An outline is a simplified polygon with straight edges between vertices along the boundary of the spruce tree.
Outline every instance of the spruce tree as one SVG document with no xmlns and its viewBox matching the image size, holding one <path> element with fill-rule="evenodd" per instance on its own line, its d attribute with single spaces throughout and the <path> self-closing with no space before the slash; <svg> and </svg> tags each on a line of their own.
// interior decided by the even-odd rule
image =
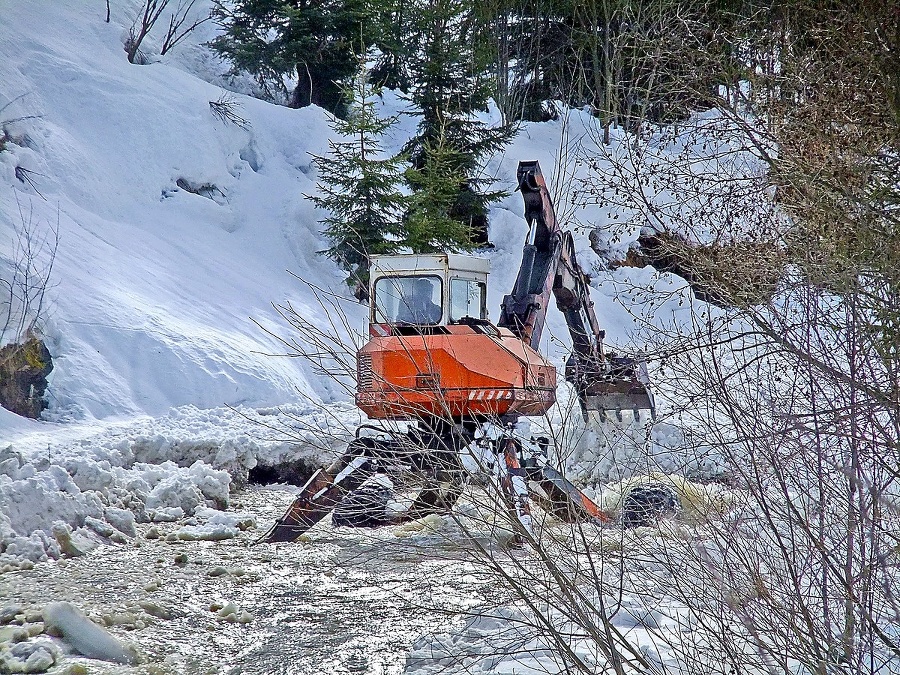
<svg viewBox="0 0 900 675">
<path fill-rule="evenodd" d="M 462 226 L 443 230 L 468 233 L 451 242 L 442 235 L 434 237 L 434 241 L 443 241 L 452 248 L 467 248 L 487 242 L 487 206 L 504 193 L 482 191 L 487 181 L 480 177 L 482 161 L 501 148 L 514 134 L 510 126 L 492 127 L 477 119 L 473 113 L 486 109 L 490 83 L 485 76 L 486 64 L 482 60 L 483 52 L 477 48 L 481 27 L 471 4 L 462 0 L 427 0 L 418 13 L 421 53 L 409 65 L 415 87 L 410 98 L 421 117 L 416 136 L 406 146 L 412 166 L 410 187 L 425 192 L 421 199 L 416 199 L 407 219 L 411 223 L 422 223 L 433 217 L 426 212 L 446 198 L 443 188 L 436 189 L 437 171 L 447 172 L 440 177 L 449 184 L 455 184 L 455 198 L 446 210 L 447 216 Z M 425 209 L 426 213 L 417 213 L 415 209 Z"/>
<path fill-rule="evenodd" d="M 422 166 L 407 169 L 407 181 L 413 191 L 409 201 L 409 208 L 405 221 L 405 244 L 415 253 L 425 253 L 445 251 L 470 250 L 474 245 L 470 228 L 467 223 L 453 216 L 455 206 L 460 194 L 460 177 L 465 168 L 467 161 L 463 154 L 451 146 L 442 127 L 437 139 L 427 141 L 422 154 Z"/>
<path fill-rule="evenodd" d="M 223 33 L 209 43 L 214 50 L 232 62 L 235 72 L 246 71 L 254 75 L 266 90 L 284 89 L 283 76 L 295 77 L 297 84 L 289 96 L 289 106 L 298 108 L 313 104 L 341 116 L 344 111 L 339 82 L 353 75 L 359 55 L 376 41 L 378 24 L 376 14 L 380 9 L 378 3 L 365 0 L 216 0 L 213 15 L 223 29 Z"/>
<path fill-rule="evenodd" d="M 361 301 L 367 297 L 368 285 L 369 255 L 395 253 L 402 245 L 403 229 L 401 222 L 408 198 L 400 192 L 406 160 L 403 156 L 384 158 L 380 138 L 396 121 L 396 117 L 381 119 L 377 112 L 375 99 L 379 90 L 367 83 L 367 70 L 360 64 L 356 77 L 343 90 L 348 106 L 346 119 L 333 118 L 332 128 L 347 140 L 329 142 L 330 150 L 327 156 L 316 156 L 314 160 L 319 172 L 318 196 L 311 197 L 315 204 L 329 213 L 321 222 L 325 225 L 324 233 L 332 245 L 324 252 L 349 272 L 347 283 Z"/>
</svg>

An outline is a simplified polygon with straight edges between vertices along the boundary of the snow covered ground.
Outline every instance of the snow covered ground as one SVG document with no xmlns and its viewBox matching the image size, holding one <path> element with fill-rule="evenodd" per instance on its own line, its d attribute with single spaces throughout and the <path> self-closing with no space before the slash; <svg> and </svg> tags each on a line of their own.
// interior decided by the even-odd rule
<svg viewBox="0 0 900 675">
<path fill-rule="evenodd" d="M 165 57 L 154 57 L 154 35 L 146 43 L 149 65 L 128 64 L 122 45 L 138 3 L 113 3 L 111 23 L 104 23 L 103 7 L 49 0 L 8 0 L 0 24 L 0 125 L 11 139 L 0 152 L 0 264 L 8 270 L 15 240 L 25 228 L 44 234 L 58 228 L 59 240 L 45 315 L 39 327 L 55 362 L 43 421 L 27 421 L 0 409 L 0 571 L 32 567 L 35 563 L 94 550 L 97 545 L 134 541 L 135 529 L 174 521 L 182 540 L 235 536 L 240 528 L 209 510 L 225 508 L 256 464 L 320 463 L 343 443 L 360 419 L 344 391 L 301 359 L 279 358 L 285 347 L 252 320 L 278 332 L 287 330 L 273 304 L 290 303 L 304 318 L 329 330 L 329 323 L 309 284 L 346 296 L 342 272 L 316 252 L 326 248 L 308 195 L 316 190 L 311 154 L 323 154 L 331 134 L 326 114 L 315 108 L 292 110 L 247 96 L 253 83 L 224 77 L 226 68 L 201 45 L 216 29 L 210 24 Z M 575 232 L 585 268 L 594 271 L 596 310 L 611 343 L 628 344 L 645 320 L 677 321 L 690 315 L 690 293 L 683 282 L 647 269 L 606 272 L 588 245 L 588 231 L 613 222 L 613 214 L 597 206 L 569 207 L 570 189 L 588 170 L 569 161 L 560 149 L 593 143 L 594 118 L 576 111 L 560 121 L 524 125 L 503 155 L 492 158 L 485 170 L 512 193 L 518 160 L 537 159 L 555 187 L 560 216 L 583 227 Z M 653 461 L 627 453 L 597 458 L 597 439 L 577 425 L 559 435 L 575 477 L 595 483 L 655 467 L 684 469 L 686 459 L 678 456 L 679 430 L 662 425 L 656 430 Z M 514 280 L 526 231 L 520 195 L 513 193 L 491 211 L 492 271 L 489 304 L 493 315 Z M 543 348 L 561 366 L 569 342 L 562 318 L 551 312 Z M 208 104 L 222 96 L 229 86 L 248 127 L 231 126 L 214 117 Z M 650 287 L 669 292 L 650 317 L 642 316 L 637 298 Z M 402 146 L 417 122 L 405 115 L 386 145 L 389 152 Z M 364 331 L 365 310 L 349 297 L 341 305 L 350 325 Z M 383 113 L 394 114 L 406 105 L 389 91 L 383 98 Z M 493 625 L 468 627 L 490 642 Z M 617 246 L 626 246 L 638 232 L 618 232 Z M 579 417 L 558 411 L 550 424 Z M 423 645 L 417 645 L 410 668 L 415 671 Z M 505 672 L 502 658 L 485 672 Z M 570 395 L 561 385 L 562 412 Z"/>
</svg>

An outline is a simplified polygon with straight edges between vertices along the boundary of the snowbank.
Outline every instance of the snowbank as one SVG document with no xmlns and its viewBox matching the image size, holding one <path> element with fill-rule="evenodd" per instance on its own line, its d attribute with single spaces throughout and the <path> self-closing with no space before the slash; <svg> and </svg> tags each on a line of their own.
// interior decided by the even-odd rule
<svg viewBox="0 0 900 675">
<path fill-rule="evenodd" d="M 173 410 L 169 416 L 83 427 L 46 424 L 38 431 L 10 435 L 14 442 L 0 449 L 0 569 L 85 552 L 100 542 L 119 541 L 135 535 L 135 522 L 164 522 L 196 517 L 201 523 L 186 524 L 183 538 L 223 538 L 242 524 L 241 517 L 208 510 L 227 508 L 231 486 L 245 483 L 251 468 L 301 461 L 313 467 L 343 447 L 348 432 L 358 424 L 358 413 L 348 405 L 334 405 L 327 409 L 313 408 L 199 410 L 192 407 Z M 60 438 L 53 437 L 56 426 L 60 426 Z"/>
<path fill-rule="evenodd" d="M 162 414 L 176 406 L 275 405 L 300 395 L 331 399 L 328 383 L 320 383 L 301 361 L 267 356 L 284 350 L 249 319 L 279 324 L 272 302 L 289 301 L 313 320 L 322 312 L 288 270 L 330 288 L 341 289 L 341 272 L 315 252 L 325 248 L 313 208 L 303 195 L 315 189 L 308 153 L 324 151 L 330 131 L 325 114 L 319 109 L 293 110 L 237 95 L 248 129 L 222 124 L 208 108 L 224 91 L 183 70 L 177 57 L 143 66 L 128 64 L 121 41 L 132 18 L 128 5 L 114 7 L 112 23 L 83 6 L 19 0 L 6 4 L 0 31 L 0 80 L 4 81 L 0 118 L 12 139 L 0 153 L 0 258 L 10 256 L 16 229 L 24 226 L 19 210 L 40 234 L 58 227 L 59 239 L 43 330 L 55 364 L 50 387 L 52 418 L 86 419 L 128 414 Z M 33 186 L 16 178 L 17 166 L 33 172 Z M 355 326 L 363 311 L 352 301 L 347 307 Z M 215 200 L 187 188 L 208 185 Z"/>
</svg>

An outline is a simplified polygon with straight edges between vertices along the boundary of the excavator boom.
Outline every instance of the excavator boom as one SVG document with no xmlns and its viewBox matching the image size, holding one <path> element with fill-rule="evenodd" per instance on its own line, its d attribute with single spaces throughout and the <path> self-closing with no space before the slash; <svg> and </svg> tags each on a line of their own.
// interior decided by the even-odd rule
<svg viewBox="0 0 900 675">
<path fill-rule="evenodd" d="M 656 414 L 645 365 L 641 359 L 607 354 L 604 348 L 605 331 L 600 329 L 590 296 L 589 279 L 578 264 L 572 233 L 559 227 L 547 185 L 537 161 L 524 161 L 519 163 L 517 172 L 518 190 L 522 192 L 529 231 L 523 251 L 522 261 L 512 293 L 504 297 L 498 327 L 508 329 L 537 352 L 552 295 L 565 318 L 573 345 L 572 353 L 566 365 L 566 378 L 577 390 L 584 414 L 589 410 L 605 411 L 646 410 Z"/>
</svg>

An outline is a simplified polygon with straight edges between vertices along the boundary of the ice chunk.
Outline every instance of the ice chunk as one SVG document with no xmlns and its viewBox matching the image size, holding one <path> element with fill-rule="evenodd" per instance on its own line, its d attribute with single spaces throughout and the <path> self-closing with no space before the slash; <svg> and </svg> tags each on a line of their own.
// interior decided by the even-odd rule
<svg viewBox="0 0 900 675">
<path fill-rule="evenodd" d="M 112 536 L 115 530 L 109 523 L 90 516 L 85 519 L 85 526 L 97 534 L 102 537 L 108 538 Z"/>
<path fill-rule="evenodd" d="M 107 522 L 120 532 L 128 536 L 132 537 L 136 536 L 135 519 L 134 514 L 129 510 L 113 507 L 107 507 L 105 510 L 105 517 Z"/>
<path fill-rule="evenodd" d="M 49 640 L 44 639 L 33 641 L 23 642 L 13 645 L 10 651 L 11 656 L 25 664 L 23 672 L 30 673 L 44 672 L 53 666 L 59 656 L 59 649 Z"/>
<path fill-rule="evenodd" d="M 92 536 L 90 531 L 85 528 L 79 528 L 74 531 L 66 524 L 62 522 L 55 522 L 52 527 L 52 532 L 58 543 L 60 551 L 65 555 L 71 557 L 75 557 L 84 555 L 92 551 L 97 547 L 99 542 Z"/>
<path fill-rule="evenodd" d="M 0 608 L 0 625 L 10 623 L 15 619 L 17 615 L 23 613 L 24 609 L 21 605 L 13 604 Z"/>
<path fill-rule="evenodd" d="M 116 663 L 134 665 L 140 661 L 134 646 L 123 644 L 103 628 L 95 624 L 69 602 L 52 602 L 44 608 L 43 616 L 46 624 L 55 628 L 75 651 L 87 657 Z"/>
<path fill-rule="evenodd" d="M 178 539 L 186 541 L 220 541 L 236 537 L 238 533 L 237 528 L 229 527 L 226 525 L 209 523 L 203 525 L 185 526 L 178 530 L 177 535 Z"/>
<path fill-rule="evenodd" d="M 255 527 L 256 523 L 255 517 L 253 514 L 245 512 L 226 512 L 209 508 L 202 508 L 195 511 L 195 516 L 198 520 L 205 521 L 211 524 L 222 525 L 235 528 L 242 530 L 246 530 Z"/>
<path fill-rule="evenodd" d="M 184 510 L 178 506 L 173 507 L 162 507 L 149 512 L 150 519 L 154 522 L 173 522 L 179 520 L 185 516 Z"/>
</svg>

